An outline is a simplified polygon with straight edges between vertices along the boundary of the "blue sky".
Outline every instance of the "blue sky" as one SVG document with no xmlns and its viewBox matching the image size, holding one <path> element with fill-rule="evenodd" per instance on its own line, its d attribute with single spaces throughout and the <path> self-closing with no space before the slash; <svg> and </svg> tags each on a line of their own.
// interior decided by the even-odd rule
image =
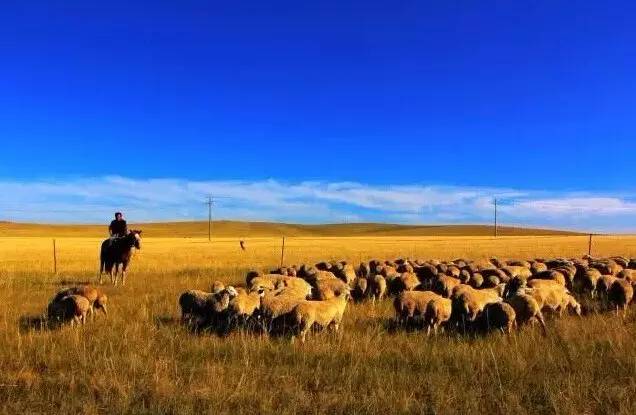
<svg viewBox="0 0 636 415">
<path fill-rule="evenodd" d="M 436 223 L 482 223 L 491 220 L 487 201 L 498 195 L 508 201 L 501 213 L 508 223 L 635 231 L 636 225 L 634 170 L 636 103 L 635 4 L 625 1 L 431 2 L 427 1 L 357 2 L 237 2 L 179 1 L 127 2 L 7 1 L 0 11 L 0 139 L 3 145 L 0 154 L 0 219 L 95 222 L 115 208 L 129 209 L 130 220 L 200 218 L 198 201 L 211 191 L 233 197 L 218 202 L 218 217 L 313 222 L 367 220 Z M 134 193 L 143 188 L 143 199 Z"/>
</svg>

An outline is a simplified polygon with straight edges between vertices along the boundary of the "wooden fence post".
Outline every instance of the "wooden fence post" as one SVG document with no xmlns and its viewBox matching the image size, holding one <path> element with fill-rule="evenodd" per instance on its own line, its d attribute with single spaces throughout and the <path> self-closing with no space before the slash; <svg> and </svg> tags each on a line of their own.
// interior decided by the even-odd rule
<svg viewBox="0 0 636 415">
<path fill-rule="evenodd" d="M 593 234 L 589 234 L 588 251 L 588 256 L 591 256 L 592 250 L 592 242 Z"/>
</svg>

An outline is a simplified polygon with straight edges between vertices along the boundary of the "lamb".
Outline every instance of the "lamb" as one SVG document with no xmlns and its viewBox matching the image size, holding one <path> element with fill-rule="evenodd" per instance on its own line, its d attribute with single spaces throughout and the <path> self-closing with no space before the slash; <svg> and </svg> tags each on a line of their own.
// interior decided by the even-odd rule
<svg viewBox="0 0 636 415">
<path fill-rule="evenodd" d="M 95 315 L 95 309 L 100 310 L 107 316 L 107 306 L 108 298 L 101 290 L 91 286 L 84 285 L 64 289 L 58 292 L 50 302 L 56 302 L 69 295 L 80 295 L 84 297 L 88 300 L 90 305 L 89 313 L 93 318 Z"/>
<path fill-rule="evenodd" d="M 328 300 L 320 301 L 302 301 L 294 307 L 292 312 L 293 318 L 296 324 L 296 338 L 300 338 L 301 343 L 305 342 L 306 336 L 309 331 L 315 324 L 323 328 L 332 327 L 335 332 L 338 331 L 345 310 L 347 305 L 348 294 L 344 294 Z"/>
<path fill-rule="evenodd" d="M 431 327 L 435 335 L 437 335 L 437 331 L 440 326 L 447 323 L 450 319 L 452 314 L 452 301 L 449 299 L 437 296 L 428 302 L 424 314 L 424 319 L 427 325 L 427 335 L 430 335 Z"/>
<path fill-rule="evenodd" d="M 516 314 L 514 309 L 509 303 L 502 302 L 486 304 L 481 315 L 481 320 L 482 326 L 485 330 L 494 329 L 498 329 L 504 333 L 510 334 L 516 325 Z"/>
<path fill-rule="evenodd" d="M 397 297 L 395 299 L 393 304 L 396 315 L 396 321 L 402 324 L 406 324 L 416 317 L 422 317 L 426 310 L 427 304 L 432 300 L 438 298 L 442 298 L 440 295 L 431 291 L 404 291 Z"/>
<path fill-rule="evenodd" d="M 516 321 L 518 326 L 521 326 L 531 322 L 538 321 L 540 324 L 544 335 L 547 335 L 547 331 L 544 318 L 540 307 L 537 302 L 532 296 L 525 294 L 516 294 L 506 300 L 507 303 L 510 304 L 515 311 Z"/>
<path fill-rule="evenodd" d="M 71 294 L 73 295 L 68 295 L 56 301 L 51 302 L 48 307 L 47 314 L 50 321 L 58 323 L 70 322 L 72 326 L 76 323 L 80 324 L 84 324 L 90 309 L 90 303 L 88 299 L 81 295 Z"/>
<path fill-rule="evenodd" d="M 634 294 L 633 286 L 627 281 L 623 279 L 616 279 L 611 286 L 608 295 L 608 299 L 610 303 L 614 305 L 616 310 L 616 314 L 618 315 L 619 309 L 622 308 L 623 310 L 623 317 L 625 317 L 627 312 L 627 307 L 633 298 Z"/>
</svg>

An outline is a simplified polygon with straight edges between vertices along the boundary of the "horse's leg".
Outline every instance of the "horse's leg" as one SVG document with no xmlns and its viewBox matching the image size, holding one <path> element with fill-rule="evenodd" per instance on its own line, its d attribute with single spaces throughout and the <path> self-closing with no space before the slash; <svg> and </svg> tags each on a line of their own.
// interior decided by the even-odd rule
<svg viewBox="0 0 636 415">
<path fill-rule="evenodd" d="M 124 262 L 122 265 L 122 285 L 125 285 L 127 273 L 127 262 Z"/>
<path fill-rule="evenodd" d="M 116 285 L 116 276 L 117 264 L 115 263 L 110 266 L 110 274 L 111 284 Z"/>
</svg>

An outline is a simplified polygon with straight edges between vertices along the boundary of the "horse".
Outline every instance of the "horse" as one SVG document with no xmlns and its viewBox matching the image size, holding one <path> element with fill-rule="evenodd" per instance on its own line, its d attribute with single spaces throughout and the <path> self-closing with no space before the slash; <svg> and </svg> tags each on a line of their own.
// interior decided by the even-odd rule
<svg viewBox="0 0 636 415">
<path fill-rule="evenodd" d="M 117 279 L 119 271 L 119 267 L 121 264 L 122 285 L 125 284 L 127 268 L 135 249 L 141 249 L 141 230 L 132 230 L 123 237 L 112 239 L 107 239 L 102 242 L 100 256 L 100 266 L 99 283 L 102 284 L 102 276 L 104 271 L 110 274 L 111 282 L 113 285 L 117 285 Z"/>
</svg>

